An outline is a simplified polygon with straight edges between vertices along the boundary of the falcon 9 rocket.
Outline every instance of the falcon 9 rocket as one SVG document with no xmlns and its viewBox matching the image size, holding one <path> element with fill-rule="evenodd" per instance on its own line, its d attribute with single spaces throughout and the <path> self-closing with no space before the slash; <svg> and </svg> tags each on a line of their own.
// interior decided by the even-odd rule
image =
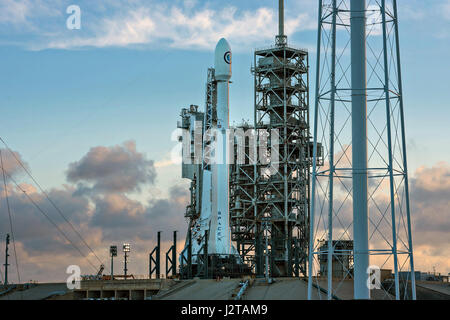
<svg viewBox="0 0 450 320">
<path fill-rule="evenodd" d="M 215 50 L 215 56 L 214 77 L 216 84 L 217 103 L 216 106 L 216 118 L 211 129 L 213 138 L 211 152 L 208 159 L 210 165 L 202 167 L 201 178 L 201 208 L 199 217 L 192 226 L 192 243 L 191 247 L 192 259 L 192 263 L 195 264 L 199 261 L 197 255 L 204 244 L 203 236 L 208 232 L 208 255 L 213 255 L 226 258 L 232 255 L 238 257 L 238 253 L 232 244 L 229 220 L 229 163 L 228 159 L 230 151 L 228 150 L 230 145 L 228 136 L 229 130 L 229 97 L 230 81 L 232 74 L 232 53 L 229 43 L 223 37 L 218 43 Z M 205 151 L 203 148 L 202 153 L 202 157 L 205 162 Z M 185 248 L 182 255 L 186 256 L 187 253 Z M 185 246 L 188 247 L 188 241 Z"/>
</svg>

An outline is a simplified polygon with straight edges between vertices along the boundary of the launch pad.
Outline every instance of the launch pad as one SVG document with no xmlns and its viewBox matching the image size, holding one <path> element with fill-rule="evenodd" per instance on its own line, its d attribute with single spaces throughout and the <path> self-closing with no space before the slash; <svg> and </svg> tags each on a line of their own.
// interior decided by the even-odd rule
<svg viewBox="0 0 450 320">
<path fill-rule="evenodd" d="M 240 262 L 240 257 L 237 255 L 232 255 L 226 256 L 215 254 L 210 254 L 198 259 L 198 263 L 190 265 L 188 264 L 184 264 L 180 266 L 180 279 L 188 279 L 195 277 L 206 279 L 213 279 L 229 277 L 230 278 L 240 278 L 246 275 L 252 275 L 252 272 L 249 266 Z"/>
<path fill-rule="evenodd" d="M 393 255 L 394 284 L 396 300 L 400 298 L 399 255 L 410 265 L 411 297 L 415 299 L 415 280 L 413 263 L 402 99 L 397 21 L 387 21 L 386 16 L 396 15 L 396 0 L 389 6 L 383 0 L 377 10 L 366 8 L 365 1 L 348 1 L 351 10 L 342 10 L 336 1 L 319 2 L 319 26 L 326 25 L 331 30 L 319 30 L 314 128 L 314 141 L 310 133 L 309 106 L 309 59 L 307 50 L 295 48 L 289 45 L 284 30 L 284 0 L 279 0 L 279 30 L 274 46 L 256 50 L 251 71 L 254 78 L 253 123 L 245 122 L 235 126 L 229 126 L 232 55 L 231 47 L 225 39 L 220 39 L 215 49 L 214 68 L 208 68 L 204 112 L 195 105 L 182 109 L 179 140 L 182 144 L 182 177 L 190 180 L 190 202 L 184 215 L 189 221 L 185 247 L 180 256 L 180 275 L 183 279 L 252 276 L 269 280 L 273 278 L 308 277 L 309 299 L 314 286 L 323 287 L 323 278 L 327 283 L 327 298 L 332 300 L 334 280 L 341 279 L 340 283 L 352 283 L 355 299 L 369 299 L 371 293 L 367 280 L 370 273 L 369 255 Z M 367 78 L 366 65 L 372 66 L 372 74 L 378 74 L 366 53 L 366 19 L 373 12 L 379 12 L 383 36 L 380 46 L 384 59 L 383 65 L 377 62 L 385 76 Z M 379 212 L 383 221 L 391 211 L 392 245 L 376 224 L 369 238 L 369 205 L 374 192 L 385 193 L 383 199 L 390 198 L 389 209 L 383 212 L 379 206 L 371 207 L 373 214 Z M 338 17 L 343 19 L 349 37 L 344 48 L 351 44 L 351 55 L 337 54 L 338 40 L 347 33 L 338 31 Z M 347 202 L 352 202 L 352 220 L 347 226 L 341 224 L 349 219 L 338 216 Z M 397 229 L 400 219 L 405 220 L 401 243 L 406 251 L 397 251 Z M 367 112 L 369 105 L 371 112 L 383 101 L 387 108 L 378 108 L 377 128 Z M 369 243 L 375 233 L 384 242 L 381 249 L 369 249 Z M 390 179 L 390 192 L 377 190 L 383 179 Z M 395 63 L 388 60 L 388 48 L 398 56 Z M 391 122 L 402 125 L 395 128 L 397 139 L 393 141 Z M 380 152 L 378 142 L 384 139 L 387 149 Z M 398 198 L 396 188 L 403 188 L 405 197 Z M 322 54 L 322 36 L 329 40 Z M 369 92 L 382 92 L 379 97 L 370 97 Z M 392 108 L 399 111 L 399 116 L 392 115 Z M 349 62 L 347 67 L 341 68 L 346 58 Z M 352 185 L 344 183 L 343 179 L 351 179 Z M 388 84 L 399 89 L 393 93 Z M 394 24 L 389 33 L 385 26 Z M 351 84 L 347 77 L 347 70 L 351 75 Z M 378 269 L 387 269 L 384 262 Z M 394 159 L 398 169 L 394 174 Z M 343 137 L 351 140 L 342 144 Z M 390 74 L 391 69 L 397 70 L 396 74 Z"/>
</svg>

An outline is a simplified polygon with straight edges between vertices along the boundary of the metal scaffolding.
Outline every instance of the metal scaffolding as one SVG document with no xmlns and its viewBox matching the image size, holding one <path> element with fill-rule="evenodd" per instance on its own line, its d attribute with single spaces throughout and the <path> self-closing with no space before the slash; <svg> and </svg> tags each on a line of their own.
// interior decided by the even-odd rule
<svg viewBox="0 0 450 320">
<path fill-rule="evenodd" d="M 255 128 L 258 132 L 257 138 L 260 146 L 267 139 L 271 144 L 269 150 L 271 157 L 270 165 L 266 165 L 260 156 L 255 164 L 256 178 L 257 226 L 256 245 L 256 252 L 261 252 L 262 240 L 268 232 L 270 247 L 270 268 L 272 276 L 291 276 L 299 272 L 306 276 L 306 262 L 308 243 L 309 197 L 310 145 L 308 95 L 308 54 L 306 50 L 295 49 L 282 44 L 275 47 L 256 51 L 253 71 L 255 79 Z M 278 140 L 278 147 L 274 148 L 274 140 Z M 263 221 L 267 221 L 267 228 L 263 228 Z M 261 132 L 268 137 L 262 138 Z"/>
<path fill-rule="evenodd" d="M 287 45 L 287 38 L 284 34 L 284 3 L 280 0 L 279 15 L 279 33 L 276 37 L 274 47 L 258 50 L 254 53 L 254 66 L 252 70 L 254 77 L 254 126 L 245 124 L 237 128 L 245 131 L 245 141 L 235 141 L 235 160 L 239 159 L 239 144 L 244 143 L 244 163 L 238 162 L 232 167 L 231 192 L 231 225 L 233 238 L 244 261 L 249 262 L 257 276 L 273 277 L 306 275 L 306 266 L 308 245 L 309 207 L 309 172 L 311 165 L 311 148 L 309 128 L 308 63 L 308 54 L 306 50 L 292 48 Z"/>
<path fill-rule="evenodd" d="M 239 135 L 235 135 L 234 148 L 235 161 L 230 167 L 230 224 L 232 239 L 236 243 L 236 247 L 244 263 L 248 264 L 255 273 L 262 274 L 262 271 L 258 268 L 262 266 L 262 261 L 256 261 L 257 256 L 261 259 L 261 255 L 257 255 L 255 242 L 256 229 L 261 227 L 257 222 L 256 189 L 255 169 L 254 162 L 255 160 L 254 143 L 255 136 L 254 127 L 246 123 L 244 123 L 235 129 L 242 130 L 244 134 Z M 239 162 L 239 157 L 243 157 Z M 237 136 L 241 137 L 240 141 Z"/>
</svg>

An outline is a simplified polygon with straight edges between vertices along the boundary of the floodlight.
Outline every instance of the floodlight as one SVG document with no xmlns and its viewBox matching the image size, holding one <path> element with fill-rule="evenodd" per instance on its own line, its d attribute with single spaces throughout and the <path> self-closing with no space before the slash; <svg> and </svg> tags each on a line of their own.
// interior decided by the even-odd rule
<svg viewBox="0 0 450 320">
<path fill-rule="evenodd" d="M 117 255 L 117 246 L 110 246 L 110 253 L 111 257 L 116 257 Z"/>
</svg>

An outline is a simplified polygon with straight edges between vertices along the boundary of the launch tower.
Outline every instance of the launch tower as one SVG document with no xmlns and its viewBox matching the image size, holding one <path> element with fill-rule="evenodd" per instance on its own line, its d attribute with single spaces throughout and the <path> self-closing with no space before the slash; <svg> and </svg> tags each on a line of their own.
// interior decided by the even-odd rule
<svg viewBox="0 0 450 320">
<path fill-rule="evenodd" d="M 306 267 L 308 243 L 309 195 L 310 144 L 308 102 L 308 54 L 306 50 L 298 49 L 288 46 L 287 37 L 284 32 L 284 0 L 279 0 L 279 33 L 276 37 L 275 46 L 255 51 L 253 72 L 255 84 L 254 128 L 257 132 L 248 138 L 257 140 L 258 150 L 246 149 L 246 159 L 250 160 L 247 164 L 234 166 L 232 184 L 232 212 L 231 223 L 233 240 L 237 242 L 237 247 L 244 260 L 252 261 L 255 273 L 260 276 L 264 275 L 272 277 L 302 275 L 306 276 Z M 267 152 L 272 159 L 267 163 L 259 151 L 262 145 L 268 145 Z"/>
</svg>

